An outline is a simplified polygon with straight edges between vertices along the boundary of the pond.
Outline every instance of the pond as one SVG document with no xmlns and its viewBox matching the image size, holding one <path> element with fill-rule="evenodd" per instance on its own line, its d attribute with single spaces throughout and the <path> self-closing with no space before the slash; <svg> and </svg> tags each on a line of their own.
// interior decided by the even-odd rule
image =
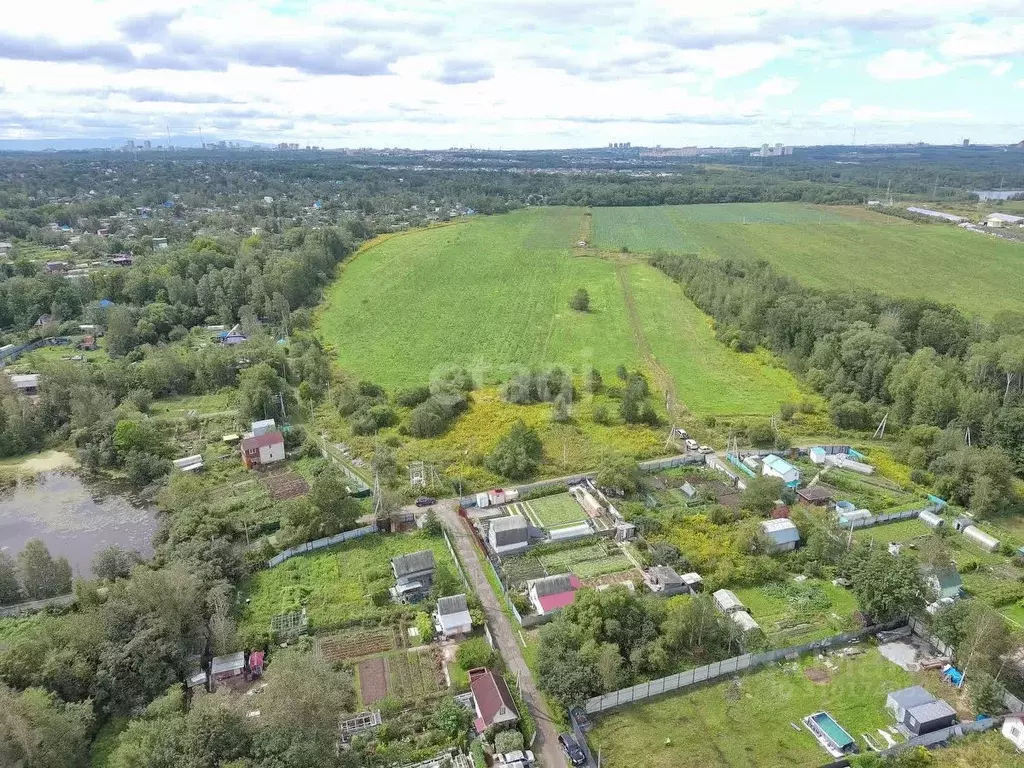
<svg viewBox="0 0 1024 768">
<path fill-rule="evenodd" d="M 980 200 L 1007 200 L 1024 195 L 1024 190 L 976 190 L 972 193 L 977 194 Z"/>
<path fill-rule="evenodd" d="M 47 545 L 52 555 L 67 557 L 76 576 L 91 577 L 91 560 L 96 553 L 113 544 L 148 556 L 152 553 L 151 540 L 157 527 L 156 510 L 137 505 L 123 495 L 108 493 L 87 484 L 73 471 L 48 471 L 20 481 L 13 487 L 0 492 L 0 549 L 15 558 L 29 539 L 39 538 Z"/>
</svg>

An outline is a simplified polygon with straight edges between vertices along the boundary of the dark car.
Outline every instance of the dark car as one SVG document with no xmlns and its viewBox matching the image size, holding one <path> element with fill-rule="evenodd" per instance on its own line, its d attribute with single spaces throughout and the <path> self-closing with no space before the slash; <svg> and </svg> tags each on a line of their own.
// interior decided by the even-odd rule
<svg viewBox="0 0 1024 768">
<path fill-rule="evenodd" d="M 565 733 L 558 736 L 558 741 L 561 747 L 566 754 L 571 765 L 576 766 L 581 766 L 586 765 L 587 761 L 585 754 L 573 735 L 569 733 Z"/>
<path fill-rule="evenodd" d="M 417 507 L 425 507 L 430 506 L 436 503 L 436 499 L 431 497 L 419 497 L 415 503 Z"/>
</svg>

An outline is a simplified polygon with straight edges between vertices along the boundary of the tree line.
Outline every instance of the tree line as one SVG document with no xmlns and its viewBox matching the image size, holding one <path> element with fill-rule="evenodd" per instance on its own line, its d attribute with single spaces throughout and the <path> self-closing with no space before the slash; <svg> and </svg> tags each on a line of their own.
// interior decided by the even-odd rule
<svg viewBox="0 0 1024 768">
<path fill-rule="evenodd" d="M 822 291 L 804 287 L 767 264 L 727 259 L 712 261 L 693 256 L 658 253 L 652 263 L 682 284 L 688 297 L 715 320 L 717 338 L 739 351 L 749 352 L 759 345 L 772 351 L 828 401 L 829 417 L 838 428 L 872 431 L 888 413 L 888 433 L 900 436 L 898 454 L 917 471 L 913 479 L 923 485 L 933 485 L 944 498 L 971 507 L 984 516 L 998 513 L 1011 497 L 1011 477 L 1024 471 L 1024 314 L 1003 312 L 989 323 L 965 316 L 955 307 L 925 300 L 893 298 L 867 292 Z M 970 446 L 964 440 L 970 429 Z"/>
</svg>

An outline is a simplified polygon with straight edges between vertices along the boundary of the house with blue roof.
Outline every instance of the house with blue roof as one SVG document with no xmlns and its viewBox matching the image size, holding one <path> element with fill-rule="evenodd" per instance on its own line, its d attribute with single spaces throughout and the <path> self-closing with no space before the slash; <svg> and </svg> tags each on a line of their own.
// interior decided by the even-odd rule
<svg viewBox="0 0 1024 768">
<path fill-rule="evenodd" d="M 798 469 L 780 457 L 771 453 L 762 460 L 762 474 L 765 476 L 780 478 L 789 488 L 795 488 L 799 485 L 800 479 L 800 473 Z"/>
</svg>

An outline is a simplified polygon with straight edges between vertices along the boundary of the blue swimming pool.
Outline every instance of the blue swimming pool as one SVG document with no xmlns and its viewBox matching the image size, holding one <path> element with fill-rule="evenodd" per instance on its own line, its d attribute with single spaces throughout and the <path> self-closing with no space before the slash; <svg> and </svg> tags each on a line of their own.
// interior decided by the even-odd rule
<svg viewBox="0 0 1024 768">
<path fill-rule="evenodd" d="M 854 739 L 826 712 L 820 712 L 813 715 L 809 718 L 812 722 L 820 731 L 825 736 L 835 745 L 838 750 L 842 751 L 854 743 Z"/>
</svg>

